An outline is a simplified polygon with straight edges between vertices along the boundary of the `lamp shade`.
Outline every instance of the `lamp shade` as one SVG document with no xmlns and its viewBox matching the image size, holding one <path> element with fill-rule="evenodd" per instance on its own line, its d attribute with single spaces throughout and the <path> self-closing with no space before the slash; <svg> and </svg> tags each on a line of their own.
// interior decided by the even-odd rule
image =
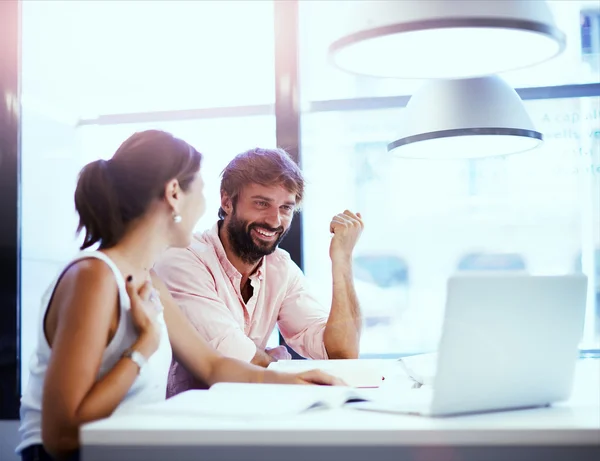
<svg viewBox="0 0 600 461">
<path fill-rule="evenodd" d="M 541 0 L 354 0 L 350 2 L 339 2 L 337 38 L 329 45 L 329 59 L 334 66 L 351 73 L 368 76 L 402 78 L 462 78 L 488 75 L 526 67 L 546 61 L 561 53 L 565 47 L 565 35 L 556 27 L 549 6 Z"/>
<path fill-rule="evenodd" d="M 403 112 L 403 120 L 401 124 L 399 137 L 388 145 L 388 151 L 400 157 L 430 159 L 475 158 L 507 155 L 526 151 L 538 147 L 543 141 L 543 135 L 536 130 L 519 96 L 514 89 L 498 76 L 489 76 L 467 79 L 430 80 L 412 96 Z"/>
</svg>

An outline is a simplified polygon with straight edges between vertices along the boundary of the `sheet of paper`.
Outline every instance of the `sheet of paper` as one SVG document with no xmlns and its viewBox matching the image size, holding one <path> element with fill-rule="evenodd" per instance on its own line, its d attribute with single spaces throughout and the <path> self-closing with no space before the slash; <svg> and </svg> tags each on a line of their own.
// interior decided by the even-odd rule
<svg viewBox="0 0 600 461">
<path fill-rule="evenodd" d="M 405 368 L 407 374 L 424 385 L 432 386 L 436 372 L 438 356 L 438 353 L 428 353 L 426 354 L 421 354 L 402 358 L 400 361 L 404 364 Z"/>
<path fill-rule="evenodd" d="M 390 373 L 390 369 L 398 366 L 393 359 L 349 359 L 347 360 L 285 360 L 274 362 L 269 365 L 269 369 L 274 369 L 278 371 L 295 373 L 315 369 L 319 369 L 330 374 L 338 377 L 345 381 L 348 386 L 358 388 L 375 388 L 380 386 L 385 378 L 386 374 Z"/>
</svg>

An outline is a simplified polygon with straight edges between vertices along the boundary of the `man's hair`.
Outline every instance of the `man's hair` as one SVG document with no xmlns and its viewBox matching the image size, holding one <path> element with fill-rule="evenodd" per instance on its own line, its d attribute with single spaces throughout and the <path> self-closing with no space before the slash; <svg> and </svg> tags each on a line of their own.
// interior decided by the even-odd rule
<svg viewBox="0 0 600 461">
<path fill-rule="evenodd" d="M 240 191 L 248 184 L 259 184 L 265 186 L 275 186 L 280 185 L 296 195 L 296 210 L 300 207 L 304 192 L 304 180 L 301 170 L 284 149 L 271 149 L 255 148 L 239 154 L 226 166 L 222 173 L 221 188 L 221 194 L 226 193 L 235 205 Z M 227 214 L 220 206 L 218 214 L 220 219 L 224 219 Z"/>
</svg>

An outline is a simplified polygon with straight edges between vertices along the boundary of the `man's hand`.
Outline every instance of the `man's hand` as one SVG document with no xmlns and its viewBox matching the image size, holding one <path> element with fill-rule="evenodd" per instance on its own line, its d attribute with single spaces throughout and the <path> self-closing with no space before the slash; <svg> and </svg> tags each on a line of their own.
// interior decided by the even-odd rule
<svg viewBox="0 0 600 461">
<path fill-rule="evenodd" d="M 363 230 L 364 226 L 360 213 L 355 214 L 348 210 L 334 216 L 330 224 L 330 231 L 333 235 L 330 245 L 330 250 L 329 252 L 332 262 L 339 261 L 346 263 L 351 263 L 352 253 L 357 242 Z"/>
<path fill-rule="evenodd" d="M 279 360 L 291 360 L 292 356 L 284 345 L 282 345 L 272 348 L 267 348 L 266 347 L 265 352 L 274 359 L 278 361 Z"/>
</svg>

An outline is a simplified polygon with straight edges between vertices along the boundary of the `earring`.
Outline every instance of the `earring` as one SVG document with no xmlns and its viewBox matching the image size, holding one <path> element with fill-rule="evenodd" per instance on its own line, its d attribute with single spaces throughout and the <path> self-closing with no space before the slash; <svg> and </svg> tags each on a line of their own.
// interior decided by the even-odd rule
<svg viewBox="0 0 600 461">
<path fill-rule="evenodd" d="M 182 220 L 182 216 L 179 214 L 175 212 L 173 212 L 173 222 L 176 223 L 180 223 Z"/>
</svg>

